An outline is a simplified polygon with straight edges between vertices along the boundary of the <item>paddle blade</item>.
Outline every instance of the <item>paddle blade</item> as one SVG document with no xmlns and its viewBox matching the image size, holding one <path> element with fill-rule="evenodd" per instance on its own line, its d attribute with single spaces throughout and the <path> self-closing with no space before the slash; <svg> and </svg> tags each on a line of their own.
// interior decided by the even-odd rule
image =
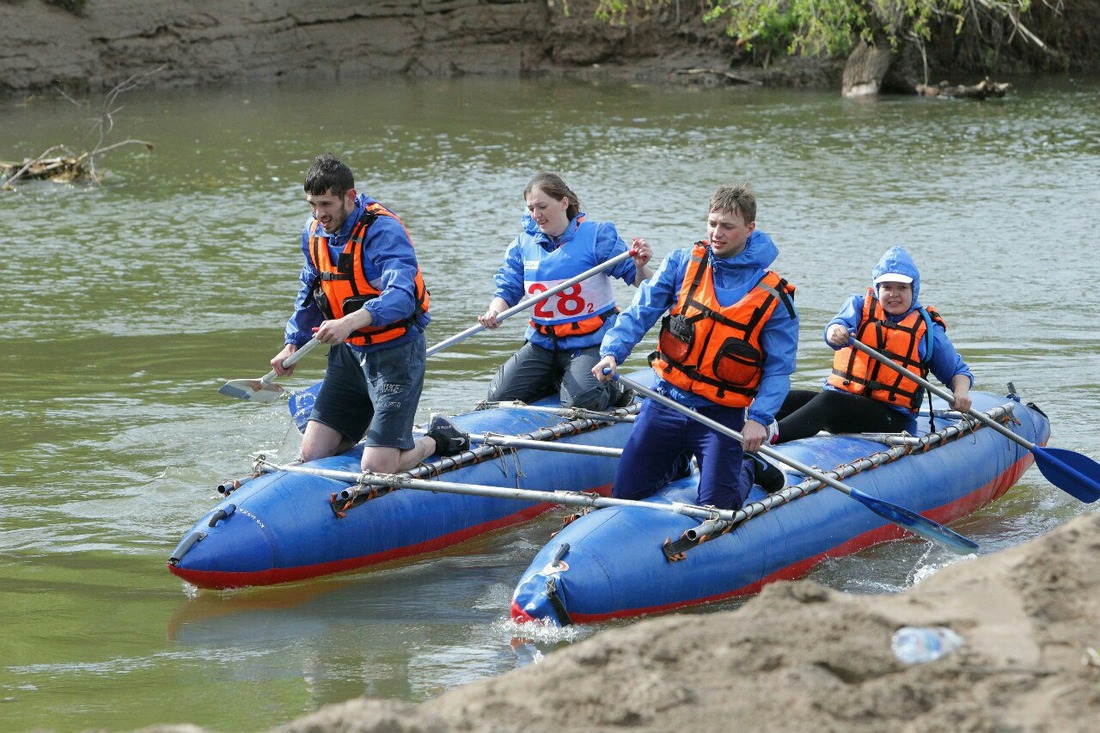
<svg viewBox="0 0 1100 733">
<path fill-rule="evenodd" d="M 1031 451 L 1042 474 L 1053 484 L 1085 503 L 1091 503 L 1100 498 L 1100 464 L 1088 457 L 1070 450 L 1035 446 Z"/>
<path fill-rule="evenodd" d="M 951 530 L 944 526 L 903 507 L 874 498 L 853 488 L 849 495 L 859 501 L 880 516 L 930 541 L 939 544 L 957 554 L 965 555 L 975 553 L 979 545 L 972 540 Z"/>
<path fill-rule="evenodd" d="M 264 382 L 259 379 L 239 379 L 229 381 L 219 389 L 219 393 L 240 399 L 249 400 L 260 403 L 271 403 L 284 393 L 284 388 L 276 383 Z"/>
</svg>

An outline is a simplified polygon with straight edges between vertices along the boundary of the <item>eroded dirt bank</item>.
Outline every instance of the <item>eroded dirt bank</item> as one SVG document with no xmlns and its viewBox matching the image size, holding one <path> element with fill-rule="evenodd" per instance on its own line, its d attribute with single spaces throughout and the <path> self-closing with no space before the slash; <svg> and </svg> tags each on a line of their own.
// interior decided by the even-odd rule
<svg viewBox="0 0 1100 733">
<path fill-rule="evenodd" d="M 80 16 L 38 0 L 0 0 L 0 90 L 21 91 L 45 88 L 55 84 L 78 89 L 106 89 L 129 76 L 160 68 L 152 83 L 166 86 L 302 78 L 364 78 L 376 73 L 424 76 L 541 74 L 558 71 L 595 72 L 658 80 L 675 71 L 710 64 L 725 68 L 734 45 L 717 27 L 705 26 L 696 18 L 657 17 L 639 27 L 615 28 L 592 19 L 591 2 L 573 2 L 570 18 L 546 1 L 502 0 L 382 0 L 366 3 L 225 0 L 121 2 L 117 0 L 89 0 Z"/>
<path fill-rule="evenodd" d="M 367 2 L 280 0 L 91 0 L 52 4 L 41 0 L 0 0 L 0 93 L 26 93 L 58 86 L 76 92 L 105 90 L 132 76 L 154 72 L 147 83 L 162 86 L 201 85 L 275 81 L 288 78 L 361 79 L 380 74 L 441 77 L 460 75 L 550 75 L 657 83 L 721 85 L 751 82 L 805 86 L 839 86 L 844 60 L 778 59 L 740 49 L 719 25 L 701 21 L 706 2 L 686 0 L 656 7 L 620 27 L 593 18 L 596 0 L 569 0 L 567 15 L 560 0 L 374 0 Z M 1012 28 L 999 28 L 994 36 L 955 36 L 953 27 L 935 35 L 926 55 L 937 79 L 954 75 L 953 82 L 973 83 L 981 78 L 981 64 L 995 57 L 1003 70 L 1093 68 L 1100 62 L 1100 0 L 1083 0 L 1054 10 L 1040 2 L 1025 21 L 1056 51 L 1055 55 L 1024 44 Z M 58 5 L 80 6 L 79 15 Z"/>
</svg>

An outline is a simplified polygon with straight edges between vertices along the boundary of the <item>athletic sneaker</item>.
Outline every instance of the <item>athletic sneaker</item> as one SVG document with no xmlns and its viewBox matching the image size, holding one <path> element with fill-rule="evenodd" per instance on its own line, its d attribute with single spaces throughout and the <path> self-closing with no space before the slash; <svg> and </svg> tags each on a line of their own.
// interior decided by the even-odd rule
<svg viewBox="0 0 1100 733">
<path fill-rule="evenodd" d="M 440 415 L 432 416 L 426 435 L 434 440 L 436 444 L 435 456 L 449 456 L 457 454 L 469 449 L 470 443 L 468 434 L 459 430 L 451 421 Z"/>
</svg>

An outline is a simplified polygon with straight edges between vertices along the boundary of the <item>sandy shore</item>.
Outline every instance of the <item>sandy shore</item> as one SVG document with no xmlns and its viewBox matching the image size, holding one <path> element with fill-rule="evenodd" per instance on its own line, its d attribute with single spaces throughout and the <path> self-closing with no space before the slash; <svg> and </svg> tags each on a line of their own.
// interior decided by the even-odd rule
<svg viewBox="0 0 1100 733">
<path fill-rule="evenodd" d="M 627 730 L 660 732 L 709 730 L 834 733 L 1096 733 L 1100 725 L 1100 512 L 1081 515 L 1048 535 L 1013 549 L 952 565 L 900 596 L 859 596 L 832 591 L 810 581 L 775 583 L 735 612 L 661 616 L 605 632 L 547 656 L 541 663 L 457 689 L 419 705 L 363 698 L 328 707 L 276 730 L 280 733 L 560 733 Z M 908 667 L 895 659 L 889 643 L 894 630 L 905 625 L 947 625 L 965 638 L 964 648 L 936 662 Z M 204 729 L 190 726 L 158 726 L 145 733 L 198 733 Z"/>
</svg>

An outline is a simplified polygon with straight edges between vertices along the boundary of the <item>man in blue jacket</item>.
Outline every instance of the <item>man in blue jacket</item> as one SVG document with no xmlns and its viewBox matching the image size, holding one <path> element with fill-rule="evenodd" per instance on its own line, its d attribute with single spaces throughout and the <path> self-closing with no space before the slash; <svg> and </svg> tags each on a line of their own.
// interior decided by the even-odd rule
<svg viewBox="0 0 1100 733">
<path fill-rule="evenodd" d="M 614 497 L 639 500 L 654 493 L 671 478 L 684 453 L 694 455 L 700 466 L 698 503 L 724 509 L 739 509 L 751 489 L 752 471 L 741 471 L 743 453 L 759 450 L 789 389 L 796 358 L 799 320 L 792 299 L 794 288 L 768 268 L 779 253 L 770 236 L 755 229 L 756 201 L 748 186 L 719 187 L 711 197 L 707 223 L 708 240 L 669 254 L 653 277 L 641 285 L 630 307 L 622 312 L 601 343 L 601 360 L 592 372 L 602 379 L 609 378 L 666 310 L 652 363 L 658 377 L 654 390 L 742 434 L 745 445 L 653 400 L 645 402 L 623 451 L 614 479 Z"/>
<path fill-rule="evenodd" d="M 428 295 L 409 233 L 397 215 L 367 195 L 356 192 L 352 170 L 329 153 L 318 157 L 307 173 L 304 188 L 312 212 L 300 236 L 304 260 L 294 312 L 286 324 L 284 348 L 270 362 L 277 375 L 291 374 L 295 365 L 283 367 L 284 360 L 312 338 L 331 346 L 326 373 L 303 437 L 300 459 L 306 462 L 345 451 L 364 439 L 361 469 L 390 474 L 409 469 L 434 454 L 449 455 L 469 448 L 469 440 L 443 417 L 434 418 L 426 436 L 413 440 L 412 428 L 424 381 L 426 350 L 424 330 L 430 320 Z"/>
</svg>

